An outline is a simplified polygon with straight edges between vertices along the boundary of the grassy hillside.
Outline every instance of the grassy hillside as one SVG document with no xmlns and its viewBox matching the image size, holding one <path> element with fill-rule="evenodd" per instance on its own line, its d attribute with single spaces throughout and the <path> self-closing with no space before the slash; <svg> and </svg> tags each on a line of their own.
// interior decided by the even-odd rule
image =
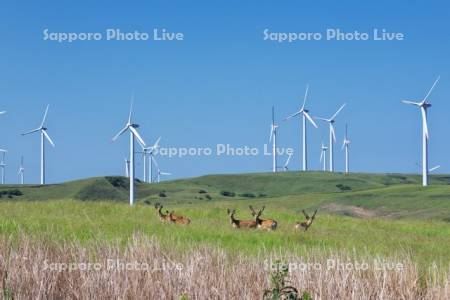
<svg viewBox="0 0 450 300">
<path fill-rule="evenodd" d="M 158 202 L 173 205 L 198 204 L 219 201 L 238 201 L 239 205 L 274 203 L 280 208 L 299 212 L 304 208 L 320 208 L 330 213 L 359 217 L 368 217 L 381 216 L 393 218 L 407 217 L 416 218 L 430 218 L 450 221 L 450 176 L 438 175 L 431 177 L 431 186 L 427 188 L 420 187 L 421 176 L 396 174 L 350 174 L 311 172 L 285 172 L 274 174 L 269 173 L 233 175 L 212 175 L 189 179 L 164 182 L 159 184 L 147 184 L 139 182 L 136 183 L 138 203 L 153 203 Z M 126 202 L 128 198 L 128 179 L 123 177 L 100 177 L 45 186 L 33 185 L 22 186 L 16 185 L 0 186 L 1 200 L 28 200 L 35 201 L 50 200 L 115 201 Z"/>
</svg>

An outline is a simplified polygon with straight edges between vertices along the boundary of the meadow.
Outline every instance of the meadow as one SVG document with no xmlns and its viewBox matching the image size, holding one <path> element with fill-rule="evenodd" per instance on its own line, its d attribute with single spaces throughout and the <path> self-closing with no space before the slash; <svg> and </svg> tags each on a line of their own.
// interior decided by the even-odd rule
<svg viewBox="0 0 450 300">
<path fill-rule="evenodd" d="M 189 299 L 219 298 L 228 299 L 260 299 L 264 290 L 270 287 L 270 272 L 266 261 L 277 261 L 297 265 L 319 265 L 323 267 L 289 272 L 290 279 L 299 289 L 308 291 L 316 299 L 342 298 L 417 299 L 447 299 L 450 294 L 450 223 L 450 176 L 432 176 L 433 185 L 426 189 L 419 186 L 420 177 L 407 175 L 335 174 L 289 172 L 276 174 L 217 175 L 150 185 L 137 183 L 138 205 L 128 207 L 126 178 L 104 177 L 46 186 L 5 186 L 0 189 L 0 260 L 0 274 L 4 295 L 18 298 L 28 294 L 36 297 L 55 298 L 70 290 L 69 299 L 97 295 L 134 298 L 146 295 L 174 298 L 185 296 Z M 151 272 L 119 270 L 114 271 L 36 272 L 45 266 L 45 260 L 67 264 L 79 261 L 103 261 L 107 256 L 116 259 L 145 261 L 152 265 L 157 261 L 180 262 L 187 271 L 166 270 Z M 252 219 L 247 205 L 266 207 L 263 217 L 278 220 L 278 230 L 271 232 L 232 229 L 226 210 L 234 207 L 238 219 Z M 192 220 L 189 226 L 162 223 L 158 218 L 154 206 L 157 202 Z M 294 230 L 294 222 L 304 220 L 301 209 L 320 210 L 313 225 L 307 232 Z M 346 263 L 367 262 L 369 270 L 326 269 L 329 260 Z M 387 266 L 401 265 L 405 268 L 401 271 L 375 266 L 374 261 L 385 262 Z M 88 283 L 90 279 L 106 282 L 99 287 Z M 134 283 L 124 287 L 132 279 L 142 283 L 142 289 Z M 42 285 L 30 284 L 32 277 Z M 88 286 L 81 292 L 75 293 L 82 286 Z M 18 269 L 22 262 L 25 269 Z"/>
</svg>

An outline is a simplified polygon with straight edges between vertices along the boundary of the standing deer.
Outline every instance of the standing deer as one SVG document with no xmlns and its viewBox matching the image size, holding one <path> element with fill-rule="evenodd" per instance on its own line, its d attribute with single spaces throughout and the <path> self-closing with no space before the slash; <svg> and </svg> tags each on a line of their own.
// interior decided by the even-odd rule
<svg viewBox="0 0 450 300">
<path fill-rule="evenodd" d="M 267 220 L 261 219 L 260 218 L 260 217 L 265 208 L 265 206 L 261 207 L 263 208 L 257 212 L 254 210 L 252 206 L 249 206 L 253 216 L 255 217 L 255 221 L 257 225 L 257 228 L 267 230 L 269 231 L 274 230 L 277 228 L 277 221 L 270 219 L 265 219 Z"/>
<path fill-rule="evenodd" d="M 238 220 L 234 218 L 234 215 L 236 211 L 234 208 L 233 210 L 227 209 L 227 212 L 230 218 L 231 223 L 233 227 L 234 228 L 238 229 L 243 228 L 252 229 L 257 227 L 256 221 L 250 220 Z"/>
<path fill-rule="evenodd" d="M 155 208 L 157 211 L 159 217 L 161 221 L 166 222 L 170 222 L 171 220 L 169 214 L 169 213 L 166 209 L 166 214 L 162 213 L 162 208 L 164 207 L 160 204 L 155 204 Z"/>
<path fill-rule="evenodd" d="M 306 220 L 302 222 L 296 222 L 295 228 L 298 229 L 304 228 L 304 231 L 307 231 L 312 224 L 315 218 L 316 214 L 318 210 L 316 209 L 312 217 L 310 217 L 303 209 L 302 211 L 305 216 Z"/>
<path fill-rule="evenodd" d="M 174 214 L 174 211 L 171 211 L 169 214 L 170 221 L 177 224 L 181 224 L 186 225 L 190 224 L 190 219 L 186 217 L 182 216 L 178 216 Z"/>
</svg>

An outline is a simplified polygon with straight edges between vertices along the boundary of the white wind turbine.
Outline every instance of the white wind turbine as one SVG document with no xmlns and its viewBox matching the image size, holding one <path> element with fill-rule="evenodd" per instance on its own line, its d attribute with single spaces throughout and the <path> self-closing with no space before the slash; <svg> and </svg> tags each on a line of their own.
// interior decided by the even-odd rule
<svg viewBox="0 0 450 300">
<path fill-rule="evenodd" d="M 128 130 L 130 134 L 130 153 L 129 174 L 130 184 L 129 201 L 130 205 L 134 205 L 135 196 L 134 195 L 135 168 L 134 155 L 135 137 L 140 143 L 145 146 L 145 142 L 141 137 L 136 129 L 140 125 L 132 123 L 133 99 L 131 102 L 129 116 L 128 120 L 124 128 L 117 134 L 113 137 L 112 141 L 116 141 L 118 138 L 120 136 Z"/>
<path fill-rule="evenodd" d="M 327 148 L 323 143 L 323 141 L 321 145 L 321 149 L 320 162 L 324 163 L 323 164 L 323 170 L 325 173 L 326 169 L 326 151 L 328 150 L 328 146 Z"/>
<path fill-rule="evenodd" d="M 286 118 L 285 117 L 285 121 L 293 117 L 300 115 L 302 115 L 303 133 L 303 141 L 302 148 L 303 146 L 302 168 L 303 172 L 308 170 L 307 159 L 307 130 L 306 128 L 307 124 L 306 120 L 307 120 L 316 128 L 318 128 L 317 124 L 314 121 L 309 114 L 309 110 L 306 107 L 307 96 L 308 96 L 309 85 L 307 85 L 306 88 L 303 104 L 299 111 Z"/>
<path fill-rule="evenodd" d="M 0 162 L 1 174 L 1 184 L 5 184 L 5 171 L 7 164 L 5 162 L 6 155 L 7 151 L 2 149 L 0 149 L 1 155 L 2 153 L 2 158 Z"/>
<path fill-rule="evenodd" d="M 19 169 L 18 174 L 20 177 L 20 181 L 23 186 L 24 183 L 24 174 L 25 170 L 24 165 L 24 160 L 22 155 L 21 157 L 21 161 Z"/>
<path fill-rule="evenodd" d="M 334 156 L 333 145 L 336 140 L 335 130 L 334 127 L 335 119 L 340 112 L 346 105 L 347 104 L 343 104 L 330 119 L 315 117 L 318 119 L 326 122 L 329 123 L 329 170 L 330 172 L 334 172 Z"/>
<path fill-rule="evenodd" d="M 141 145 L 142 149 L 143 160 L 144 168 L 144 182 L 152 183 L 153 179 L 152 180 L 153 172 L 153 162 L 152 157 L 154 156 L 155 152 L 159 147 L 159 143 L 161 139 L 161 137 L 159 137 L 153 146 L 148 147 Z"/>
<path fill-rule="evenodd" d="M 349 146 L 351 142 L 348 138 L 348 127 L 346 123 L 345 134 L 345 136 L 343 142 L 342 149 L 343 151 L 345 147 L 345 173 L 349 173 Z"/>
<path fill-rule="evenodd" d="M 163 172 L 161 170 L 154 156 L 151 156 L 151 159 L 155 165 L 157 170 L 156 178 L 155 178 L 157 183 L 160 183 L 161 177 L 162 176 L 168 176 L 172 175 L 171 173 Z"/>
<path fill-rule="evenodd" d="M 427 120 L 427 111 L 431 104 L 427 100 L 440 78 L 440 76 L 438 76 L 434 83 L 426 95 L 424 99 L 420 102 L 406 101 L 401 101 L 406 104 L 414 105 L 420 108 L 422 117 L 422 124 L 423 130 L 422 137 L 423 141 L 422 166 L 422 174 L 423 186 L 428 186 L 428 175 L 429 171 L 428 160 L 428 146 L 429 134 Z"/>
<path fill-rule="evenodd" d="M 288 154 L 288 157 L 285 163 L 283 168 L 285 172 L 289 171 L 289 170 L 288 166 L 293 155 L 293 152 L 292 152 Z"/>
<path fill-rule="evenodd" d="M 55 147 L 55 145 L 50 137 L 47 132 L 47 127 L 45 127 L 45 123 L 49 107 L 49 105 L 47 105 L 42 122 L 38 128 L 22 134 L 23 135 L 27 135 L 36 132 L 40 132 L 41 138 L 41 177 L 40 181 L 41 185 L 45 184 L 45 139 L 47 139 L 50 144 L 54 147 Z"/>
<path fill-rule="evenodd" d="M 272 142 L 272 149 L 273 165 L 272 169 L 274 173 L 277 172 L 277 149 L 276 144 L 277 134 L 277 130 L 279 126 L 275 124 L 275 115 L 274 106 L 272 106 L 272 122 L 271 126 L 269 143 Z"/>
<path fill-rule="evenodd" d="M 130 160 L 128 158 L 124 158 L 125 168 L 125 174 L 127 178 L 131 177 L 129 176 Z"/>
</svg>

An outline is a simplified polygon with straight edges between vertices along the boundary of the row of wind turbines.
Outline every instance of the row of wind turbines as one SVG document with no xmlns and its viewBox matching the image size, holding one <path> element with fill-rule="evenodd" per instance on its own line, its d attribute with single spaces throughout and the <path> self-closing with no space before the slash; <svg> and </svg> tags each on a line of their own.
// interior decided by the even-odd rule
<svg viewBox="0 0 450 300">
<path fill-rule="evenodd" d="M 334 161 L 334 143 L 336 143 L 336 131 L 334 125 L 336 121 L 336 118 L 346 105 L 345 103 L 329 118 L 315 117 L 311 117 L 310 111 L 306 106 L 309 89 L 309 85 L 307 85 L 304 96 L 303 104 L 298 111 L 284 119 L 285 122 L 300 115 L 302 124 L 302 160 L 301 171 L 308 171 L 308 157 L 307 134 L 307 126 L 308 122 L 316 128 L 318 128 L 318 126 L 314 119 L 322 121 L 327 123 L 329 127 L 329 145 L 325 146 L 322 141 L 320 160 L 323 164 L 323 171 L 326 171 L 326 151 L 329 151 L 329 172 L 335 172 Z M 272 172 L 276 173 L 279 168 L 277 165 L 277 133 L 280 125 L 275 122 L 275 109 L 273 105 L 272 110 L 272 119 L 269 142 L 272 142 Z M 345 172 L 349 173 L 349 147 L 351 142 L 348 138 L 348 129 L 346 124 L 346 129 L 342 149 L 345 150 Z M 287 160 L 284 166 L 284 170 L 288 170 L 288 166 L 292 155 L 289 155 Z"/>
<path fill-rule="evenodd" d="M 307 84 L 302 106 L 298 111 L 283 120 L 286 121 L 300 115 L 302 123 L 302 165 L 301 170 L 308 171 L 307 138 L 307 124 L 309 121 L 315 128 L 319 128 L 314 119 L 328 123 L 329 127 L 329 143 L 326 147 L 322 141 L 320 160 L 323 164 L 323 171 L 326 171 L 326 151 L 329 151 L 329 171 L 334 173 L 334 151 L 333 147 L 336 142 L 336 134 L 334 126 L 338 115 L 346 105 L 345 103 L 329 118 L 315 117 L 311 117 L 310 112 L 306 107 L 307 98 L 308 96 L 309 86 Z M 428 177 L 429 173 L 441 167 L 438 166 L 429 169 L 429 161 L 428 146 L 429 140 L 428 117 L 428 109 L 432 106 L 428 99 L 440 79 L 439 75 L 431 87 L 428 92 L 422 100 L 418 102 L 417 101 L 403 100 L 402 103 L 415 106 L 419 108 L 421 113 L 422 131 L 422 186 L 428 186 L 429 182 Z M 272 142 L 272 171 L 276 173 L 279 168 L 277 166 L 277 133 L 279 126 L 275 121 L 275 110 L 272 106 L 272 119 L 269 142 Z M 351 142 L 348 137 L 348 127 L 346 123 L 345 134 L 342 147 L 342 150 L 345 150 L 345 173 L 349 173 L 349 147 Z M 288 170 L 288 165 L 292 155 L 289 155 L 287 160 L 284 166 L 284 170 Z"/>
<path fill-rule="evenodd" d="M 125 159 L 126 169 L 126 174 L 129 178 L 130 185 L 129 194 L 129 201 L 132 206 L 135 202 L 135 153 L 141 153 L 144 161 L 144 182 L 160 182 L 161 176 L 167 176 L 172 174 L 166 172 L 162 172 L 155 158 L 155 153 L 159 146 L 160 139 L 159 137 L 153 146 L 148 146 L 138 132 L 139 125 L 132 121 L 133 105 L 133 100 L 132 98 L 127 124 L 113 137 L 112 141 L 116 141 L 119 137 L 128 131 L 130 145 L 129 160 Z M 315 128 L 319 128 L 314 119 L 322 121 L 328 124 L 329 128 L 329 143 L 326 147 L 322 142 L 321 149 L 321 162 L 323 162 L 323 170 L 326 171 L 326 151 L 329 151 L 329 171 L 334 173 L 334 151 L 333 147 L 336 142 L 336 134 L 334 125 L 336 121 L 336 118 L 346 105 L 344 104 L 329 118 L 315 117 L 311 117 L 309 109 L 306 108 L 309 87 L 307 85 L 302 106 L 298 111 L 284 119 L 286 121 L 298 116 L 302 117 L 302 171 L 308 171 L 307 140 L 307 123 L 311 123 Z M 402 101 L 403 103 L 416 106 L 420 109 L 423 129 L 422 136 L 423 147 L 422 150 L 422 168 L 423 186 L 428 186 L 428 176 L 429 172 L 440 167 L 429 169 L 428 145 L 429 139 L 429 135 L 427 113 L 432 104 L 428 100 L 431 93 L 439 81 L 440 77 L 438 77 L 424 98 L 419 102 L 406 100 Z M 37 128 L 21 134 L 26 135 L 36 133 L 40 133 L 40 183 L 45 185 L 45 158 L 46 140 L 53 148 L 55 145 L 48 133 L 45 124 L 48 112 L 49 106 L 47 105 L 42 121 Z M 272 111 L 272 121 L 270 133 L 270 142 L 272 142 L 273 158 L 272 156 L 273 172 L 277 172 L 279 168 L 277 164 L 277 134 L 279 126 L 275 121 L 275 110 L 273 106 Z M 346 129 L 342 149 L 345 150 L 345 172 L 349 173 L 349 149 L 350 141 L 348 138 L 348 129 L 346 124 Z M 0 164 L 2 185 L 5 182 L 5 171 L 6 165 L 5 158 L 7 151 L 0 148 L 1 158 Z M 18 173 L 22 184 L 24 183 L 24 174 L 23 155 Z M 293 154 L 290 154 L 283 168 L 286 172 L 288 169 L 288 165 Z M 135 152 L 135 139 L 140 145 L 143 151 Z M 153 176 L 153 166 L 156 166 L 156 177 Z M 0 115 L 7 113 L 3 110 Z"/>
<path fill-rule="evenodd" d="M 126 176 L 130 178 L 130 200 L 130 204 L 135 203 L 131 199 L 134 199 L 134 182 L 135 178 L 134 165 L 134 153 L 141 153 L 143 158 L 144 172 L 143 181 L 150 183 L 159 183 L 161 180 L 161 176 L 168 176 L 172 174 L 164 172 L 160 169 L 159 165 L 155 157 L 155 153 L 159 146 L 161 138 L 158 138 L 153 146 L 147 146 L 146 144 L 136 129 L 140 126 L 131 121 L 132 116 L 133 102 L 132 100 L 128 121 L 126 125 L 113 139 L 114 141 L 121 135 L 128 130 L 130 131 L 130 160 L 126 159 Z M 49 105 L 47 105 L 42 121 L 37 128 L 21 134 L 23 136 L 35 133 L 40 133 L 40 184 L 42 185 L 46 184 L 46 139 L 51 146 L 55 147 L 55 144 L 47 131 L 48 129 L 45 124 L 48 115 Z M 1 184 L 5 184 L 5 169 L 7 165 L 5 161 L 7 150 L 0 149 L 1 161 L 0 159 L 1 179 Z M 24 185 L 24 177 L 25 169 L 23 156 L 21 156 L 21 161 L 18 173 L 20 179 L 20 183 Z M 134 141 L 135 137 L 139 142 L 143 151 L 134 152 Z M 156 169 L 156 176 L 153 175 L 153 165 Z M 0 115 L 6 113 L 6 111 L 1 111 Z"/>
</svg>

